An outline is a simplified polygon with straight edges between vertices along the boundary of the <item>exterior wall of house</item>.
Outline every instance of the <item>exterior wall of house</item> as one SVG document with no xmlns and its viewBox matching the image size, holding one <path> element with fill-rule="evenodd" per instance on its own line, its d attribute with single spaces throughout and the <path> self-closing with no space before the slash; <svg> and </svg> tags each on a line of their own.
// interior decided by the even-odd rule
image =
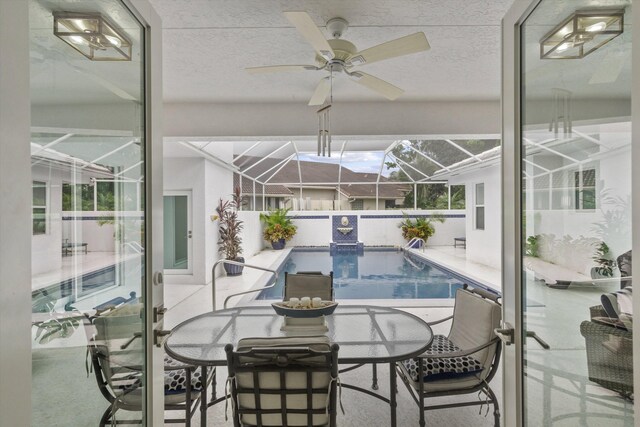
<svg viewBox="0 0 640 427">
<path fill-rule="evenodd" d="M 193 219 L 194 223 L 204 216 L 204 244 L 205 248 L 204 255 L 204 270 L 205 277 L 203 283 L 208 283 L 212 280 L 211 271 L 213 264 L 222 256 L 218 252 L 218 221 L 214 222 L 210 220 L 211 215 L 215 214 L 215 209 L 220 198 L 227 200 L 232 200 L 233 184 L 233 177 L 232 172 L 221 168 L 206 160 L 205 164 L 204 203 L 204 211 L 202 216 L 194 215 Z M 219 157 L 230 162 L 232 159 L 232 153 L 229 146 L 227 151 L 223 153 L 224 147 L 216 151 Z M 221 272 L 218 274 L 225 274 Z"/>
<path fill-rule="evenodd" d="M 631 173 L 630 146 L 625 149 L 602 158 L 591 166 L 596 169 L 596 210 L 577 210 L 573 209 L 557 210 L 536 210 L 534 214 L 527 214 L 527 228 L 532 228 L 535 235 L 545 235 L 546 240 L 554 239 L 557 243 L 564 238 L 591 240 L 591 246 L 597 245 L 602 240 L 609 246 L 611 255 L 615 258 L 631 248 L 631 224 L 630 201 L 628 197 L 631 193 L 629 177 Z M 595 254 L 595 246 L 582 254 L 581 259 L 576 260 L 576 253 L 571 254 L 570 264 L 577 271 L 588 274 L 594 264 L 592 258 Z M 547 259 L 549 261 L 565 263 L 557 259 L 553 260 Z"/>
<path fill-rule="evenodd" d="M 192 232 L 192 275 L 183 275 L 165 274 L 165 283 L 170 284 L 180 283 L 191 284 L 206 284 L 206 240 L 211 239 L 217 240 L 217 230 L 211 231 L 209 226 L 211 222 L 209 217 L 213 212 L 207 215 L 206 194 L 214 189 L 205 187 L 205 165 L 206 161 L 202 158 L 164 158 L 164 191 L 191 191 Z M 207 234 L 207 229 L 212 234 Z"/>
<path fill-rule="evenodd" d="M 46 234 L 32 235 L 32 249 L 31 253 L 32 265 L 32 275 L 36 275 L 61 269 L 62 259 L 61 244 L 63 240 L 62 225 L 62 171 L 38 165 L 32 168 L 32 181 L 45 182 L 47 187 L 47 219 Z"/>
<path fill-rule="evenodd" d="M 192 284 L 205 284 L 211 280 L 211 266 L 220 258 L 217 251 L 218 229 L 218 222 L 211 221 L 210 217 L 214 214 L 219 198 L 230 199 L 232 191 L 233 181 L 232 173 L 215 165 L 209 161 L 201 158 L 164 158 L 164 190 L 180 191 L 185 190 L 191 191 L 192 227 L 192 275 L 179 275 L 165 274 L 165 282 L 171 284 L 177 283 Z"/>
<path fill-rule="evenodd" d="M 465 185 L 466 221 L 465 230 L 458 237 L 466 236 L 466 256 L 468 260 L 487 265 L 499 269 L 501 265 L 501 185 L 500 166 L 496 164 L 489 167 L 460 174 L 450 179 L 450 185 Z M 479 183 L 484 183 L 485 211 L 485 230 L 475 230 L 475 186 Z"/>
<path fill-rule="evenodd" d="M 363 203 L 363 210 L 385 210 L 385 203 L 387 199 L 378 198 L 378 202 L 376 206 L 376 200 L 374 199 L 362 199 Z M 393 199 L 394 201 L 397 199 Z"/>
</svg>

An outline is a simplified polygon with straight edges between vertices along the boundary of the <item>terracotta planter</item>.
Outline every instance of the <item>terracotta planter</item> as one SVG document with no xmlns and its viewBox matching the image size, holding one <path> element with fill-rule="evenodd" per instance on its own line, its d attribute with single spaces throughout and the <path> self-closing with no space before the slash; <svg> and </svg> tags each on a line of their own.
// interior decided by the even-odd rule
<svg viewBox="0 0 640 427">
<path fill-rule="evenodd" d="M 224 263 L 224 268 L 227 275 L 228 276 L 234 276 L 241 275 L 243 271 L 244 266 L 237 265 Z M 242 257 L 238 257 L 232 261 L 240 262 L 244 263 L 244 258 Z"/>
<path fill-rule="evenodd" d="M 283 250 L 286 244 L 286 240 L 284 239 L 280 239 L 280 240 L 271 242 L 272 248 L 275 250 Z"/>
</svg>

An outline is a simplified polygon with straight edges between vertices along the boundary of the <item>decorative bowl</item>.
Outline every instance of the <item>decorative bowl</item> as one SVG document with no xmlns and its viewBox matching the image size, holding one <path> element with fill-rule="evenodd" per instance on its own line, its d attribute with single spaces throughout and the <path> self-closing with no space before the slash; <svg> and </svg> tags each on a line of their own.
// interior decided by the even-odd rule
<svg viewBox="0 0 640 427">
<path fill-rule="evenodd" d="M 272 303 L 272 306 L 277 314 L 282 316 L 286 316 L 294 318 L 312 318 L 324 315 L 329 315 L 333 313 L 338 305 L 338 303 L 336 302 L 323 301 L 326 305 L 322 307 L 312 308 L 292 308 L 285 305 L 285 302 L 280 302 Z"/>
</svg>

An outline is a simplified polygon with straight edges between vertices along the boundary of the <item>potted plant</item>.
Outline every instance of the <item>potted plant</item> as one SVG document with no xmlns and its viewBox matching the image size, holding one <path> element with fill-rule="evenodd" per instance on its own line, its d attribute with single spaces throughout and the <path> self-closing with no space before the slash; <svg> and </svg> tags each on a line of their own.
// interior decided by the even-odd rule
<svg viewBox="0 0 640 427">
<path fill-rule="evenodd" d="M 533 235 L 526 238 L 525 249 L 525 255 L 532 257 L 539 257 L 540 235 Z"/>
<path fill-rule="evenodd" d="M 226 201 L 221 198 L 216 208 L 217 216 L 219 220 L 219 232 L 218 249 L 223 255 L 225 259 L 244 263 L 244 258 L 239 256 L 242 252 L 240 232 L 243 228 L 243 221 L 239 220 L 235 202 L 231 201 Z M 224 263 L 224 267 L 228 276 L 241 275 L 244 266 Z"/>
<path fill-rule="evenodd" d="M 591 276 L 593 279 L 604 278 L 608 278 L 613 277 L 614 271 L 616 267 L 616 261 L 612 257 L 608 246 L 603 240 L 596 250 L 595 257 L 594 255 L 593 259 L 598 266 L 591 268 Z"/>
<path fill-rule="evenodd" d="M 444 223 L 445 219 L 441 214 L 434 214 L 430 217 L 416 217 L 415 219 L 411 219 L 407 214 L 403 213 L 404 217 L 399 226 L 401 229 L 403 238 L 408 241 L 415 238 L 419 238 L 423 241 L 417 241 L 412 244 L 412 248 L 418 248 L 422 247 L 424 241 L 425 245 L 427 241 L 435 232 L 434 222 Z"/>
<path fill-rule="evenodd" d="M 260 213 L 260 219 L 265 225 L 263 236 L 265 240 L 271 242 L 273 249 L 280 250 L 284 248 L 287 241 L 291 239 L 296 234 L 297 228 L 292 222 L 291 218 L 287 217 L 289 209 L 278 209 L 265 213 Z"/>
</svg>

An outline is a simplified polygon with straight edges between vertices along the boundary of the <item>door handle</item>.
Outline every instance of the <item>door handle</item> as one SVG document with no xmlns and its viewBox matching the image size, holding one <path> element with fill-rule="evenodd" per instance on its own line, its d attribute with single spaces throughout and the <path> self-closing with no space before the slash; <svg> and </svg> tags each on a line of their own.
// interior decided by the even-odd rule
<svg viewBox="0 0 640 427">
<path fill-rule="evenodd" d="M 498 328 L 494 329 L 494 332 L 499 339 L 506 345 L 510 345 L 514 343 L 514 329 L 508 323 L 504 323 L 505 328 Z"/>
<path fill-rule="evenodd" d="M 501 340 L 506 344 L 504 345 L 510 345 L 514 343 L 514 336 L 515 332 L 513 328 L 507 323 L 504 324 L 505 328 L 500 328 L 494 329 L 494 332 L 498 337 Z M 550 345 L 545 341 L 538 336 L 536 332 L 532 331 L 526 331 L 526 338 L 533 338 L 543 349 L 548 350 L 550 349 Z"/>
<path fill-rule="evenodd" d="M 527 331 L 526 333 L 526 337 L 528 338 L 532 338 L 539 343 L 539 345 L 544 349 L 549 351 L 550 347 L 548 343 L 547 343 L 543 340 L 533 331 Z"/>
<path fill-rule="evenodd" d="M 153 322 L 155 323 L 161 320 L 168 310 L 163 304 L 161 304 L 158 306 L 153 307 Z"/>
<path fill-rule="evenodd" d="M 167 338 L 167 337 L 173 332 L 169 330 L 155 329 L 153 331 L 154 340 L 154 344 L 158 347 L 162 347 Z"/>
</svg>

